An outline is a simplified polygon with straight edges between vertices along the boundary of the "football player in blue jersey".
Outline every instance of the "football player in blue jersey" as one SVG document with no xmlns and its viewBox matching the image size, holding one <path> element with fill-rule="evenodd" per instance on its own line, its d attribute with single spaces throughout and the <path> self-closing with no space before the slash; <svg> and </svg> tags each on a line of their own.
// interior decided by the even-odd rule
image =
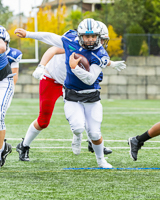
<svg viewBox="0 0 160 200">
<path fill-rule="evenodd" d="M 13 76 L 7 57 L 5 53 L 6 49 L 6 45 L 4 39 L 5 41 L 6 35 L 6 29 L 2 26 L 0 26 L 0 168 L 4 165 L 7 155 L 12 152 L 12 148 L 10 144 L 6 143 L 5 137 L 6 131 L 5 121 L 4 121 L 6 113 L 7 110 L 10 105 L 13 95 L 14 91 L 14 87 Z"/>
<path fill-rule="evenodd" d="M 53 33 L 39 32 L 34 32 L 36 33 L 26 31 L 23 29 L 16 29 L 15 32 L 19 37 L 24 38 L 31 38 L 39 40 L 51 45 L 57 46 L 57 47 L 65 49 L 66 61 L 66 66 L 67 72 L 66 79 L 64 83 L 64 99 L 65 103 L 64 107 L 66 118 L 69 122 L 72 132 L 77 136 L 73 138 L 72 146 L 73 153 L 78 155 L 81 150 L 81 143 L 82 133 L 87 126 L 87 131 L 91 139 L 93 148 L 95 152 L 97 161 L 99 167 L 106 168 L 112 168 L 112 165 L 108 163 L 104 158 L 103 145 L 103 139 L 100 131 L 102 119 L 102 106 L 100 102 L 100 87 L 99 82 L 101 82 L 103 77 L 102 68 L 112 64 L 107 53 L 104 49 L 101 44 L 100 36 L 101 28 L 98 22 L 92 19 L 84 19 L 78 27 L 77 32 L 72 30 L 69 31 L 62 36 Z M 74 53 L 78 53 L 81 54 L 87 58 L 90 64 L 90 73 L 82 69 L 77 65 L 80 59 L 74 59 Z M 124 69 L 126 65 L 122 62 L 117 63 L 113 62 L 114 64 L 114 68 L 118 67 Z"/>
<path fill-rule="evenodd" d="M 9 34 L 6 30 L 6 35 L 4 40 L 6 44 L 6 48 L 7 47 L 5 54 L 6 52 L 7 57 L 11 67 L 12 73 L 16 75 L 13 77 L 14 81 L 14 85 L 15 85 L 18 79 L 19 69 L 19 63 L 22 57 L 22 52 L 20 50 L 10 47 L 9 48 L 10 36 Z"/>
<path fill-rule="evenodd" d="M 64 83 L 66 75 L 65 56 L 64 52 L 65 53 L 64 49 L 61 49 L 57 47 L 53 46 L 48 49 L 43 56 L 40 62 L 40 63 L 33 73 L 33 75 L 35 78 L 40 80 L 39 89 L 40 93 L 39 97 L 39 101 L 41 102 L 39 106 L 40 110 L 38 118 L 31 123 L 22 142 L 17 145 L 16 150 L 19 154 L 19 160 L 24 161 L 29 161 L 29 152 L 30 146 L 33 140 L 39 135 L 42 130 L 48 127 L 53 112 L 54 106 L 58 98 L 62 95 L 62 86 Z M 99 22 L 101 26 L 101 43 L 105 44 L 105 48 L 108 41 L 109 39 L 107 26 L 101 22 Z M 90 138 L 88 136 L 88 150 L 92 152 L 93 153 L 94 151 L 92 147 L 92 143 Z M 112 152 L 113 151 L 108 148 L 104 147 L 103 150 L 105 155 L 112 153 Z M 119 72 L 123 68 L 116 68 Z M 44 93 L 43 91 L 44 86 L 46 89 Z M 41 80 L 42 76 L 46 78 Z M 58 94 L 57 89 L 60 91 L 61 90 Z M 76 137 L 75 133 L 73 137 Z M 58 53 L 60 55 L 55 55 Z M 47 105 L 49 104 L 50 106 Z M 46 111 L 47 108 L 47 113 Z"/>
<path fill-rule="evenodd" d="M 4 165 L 5 163 L 6 158 L 9 153 L 11 153 L 12 149 L 11 145 L 5 142 L 7 141 L 3 138 L 5 138 L 6 130 L 5 122 L 4 121 L 7 110 L 9 108 L 14 92 L 14 85 L 16 84 L 18 77 L 19 61 L 21 60 L 22 54 L 18 49 L 10 48 L 9 46 L 10 38 L 9 34 L 4 27 L 0 25 L 0 40 L 1 44 L 0 61 L 0 167 Z"/>
</svg>

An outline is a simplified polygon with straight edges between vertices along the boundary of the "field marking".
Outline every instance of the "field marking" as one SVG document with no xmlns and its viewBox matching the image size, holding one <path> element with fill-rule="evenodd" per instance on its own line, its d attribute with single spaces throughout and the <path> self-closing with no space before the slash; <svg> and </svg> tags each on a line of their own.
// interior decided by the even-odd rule
<svg viewBox="0 0 160 200">
<path fill-rule="evenodd" d="M 63 168 L 60 170 L 41 170 L 43 171 L 38 170 L 34 171 L 24 170 L 4 170 L 4 168 L 1 168 L 0 174 L 4 175 L 4 172 L 11 173 L 54 173 L 75 172 L 79 170 L 84 170 L 85 174 L 87 172 L 94 172 L 94 170 L 99 170 L 96 172 L 101 172 L 105 170 L 105 171 L 112 172 L 124 172 L 128 171 L 133 172 L 146 172 L 148 170 L 150 172 L 159 172 L 160 168 Z"/>
<path fill-rule="evenodd" d="M 43 139 L 39 138 L 41 139 L 36 139 L 33 141 L 72 141 L 72 139 L 51 139 L 41 138 Z M 104 142 L 121 142 L 119 143 L 123 142 L 127 142 L 127 140 L 104 140 Z M 8 140 L 17 141 L 22 140 L 22 138 L 5 138 Z M 147 141 L 145 142 L 156 143 L 160 143 L 160 141 Z M 82 142 L 86 142 L 87 139 L 82 139 Z"/>
<path fill-rule="evenodd" d="M 73 147 L 31 147 L 31 149 L 70 149 Z M 130 149 L 130 147 L 109 147 L 107 148 L 114 149 Z M 155 150 L 160 149 L 160 147 L 144 147 L 142 148 L 148 150 L 153 149 L 157 149 Z M 88 147 L 81 147 L 81 149 L 88 149 Z M 17 147 L 13 147 L 11 148 L 15 148 Z"/>
<path fill-rule="evenodd" d="M 160 112 L 154 111 L 156 112 L 103 112 L 103 114 L 108 115 L 139 115 L 144 114 L 142 115 L 147 114 L 153 114 L 151 115 L 156 114 L 154 115 L 160 114 Z M 37 111 L 36 113 L 26 113 L 22 112 L 24 113 L 7 113 L 7 115 L 12 116 L 16 116 L 14 115 L 18 116 L 16 115 L 22 116 L 20 115 L 27 116 L 25 115 L 32 116 L 30 115 L 34 116 L 32 115 L 37 115 Z M 55 111 L 54 115 L 66 115 L 62 112 L 58 112 L 56 113 Z"/>
<path fill-rule="evenodd" d="M 160 168 L 63 168 L 63 170 L 160 170 Z"/>
</svg>

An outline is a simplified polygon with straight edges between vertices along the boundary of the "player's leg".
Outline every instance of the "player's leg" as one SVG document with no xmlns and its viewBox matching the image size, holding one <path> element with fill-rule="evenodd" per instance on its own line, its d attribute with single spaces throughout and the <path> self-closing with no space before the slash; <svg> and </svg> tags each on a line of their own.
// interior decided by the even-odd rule
<svg viewBox="0 0 160 200">
<path fill-rule="evenodd" d="M 130 146 L 130 155 L 133 160 L 136 161 L 137 159 L 138 152 L 144 144 L 144 142 L 145 142 L 150 139 L 152 138 L 160 135 L 160 122 L 159 122 L 155 124 L 150 128 L 150 129 L 141 135 L 140 136 L 138 135 L 134 137 L 132 137 L 128 139 L 128 143 Z"/>
<path fill-rule="evenodd" d="M 89 151 L 93 153 L 94 151 L 93 147 L 92 146 L 92 142 L 88 134 L 88 132 L 87 121 L 86 123 L 85 130 L 88 138 L 87 143 L 88 141 L 88 151 Z M 112 150 L 104 146 L 103 149 L 104 154 L 107 155 L 112 153 Z"/>
<path fill-rule="evenodd" d="M 50 121 L 53 111 L 55 103 L 57 100 L 62 94 L 62 85 L 58 84 L 56 84 L 54 80 L 47 77 L 45 77 L 40 81 L 39 92 L 39 105 L 40 109 L 38 118 L 33 122 L 30 125 L 28 129 L 25 137 L 23 141 L 17 145 L 16 151 L 17 150 L 19 154 L 19 159 L 22 161 L 29 161 L 29 151 L 31 142 L 36 138 L 41 131 L 49 125 Z"/>
<path fill-rule="evenodd" d="M 102 106 L 99 100 L 98 102 L 92 103 L 84 103 L 85 109 L 85 115 L 87 123 L 88 129 L 88 134 L 92 141 L 92 146 L 96 155 L 97 162 L 99 167 L 106 168 L 112 168 L 112 165 L 111 165 L 105 160 L 104 155 L 103 149 L 104 145 L 103 139 L 101 135 L 101 131 L 102 113 Z"/>
<path fill-rule="evenodd" d="M 76 155 L 80 154 L 81 148 L 82 132 L 84 131 L 85 127 L 85 123 L 84 108 L 82 104 L 77 102 L 67 101 L 65 99 L 65 103 L 64 108 L 66 118 L 68 121 L 70 125 L 71 129 L 73 133 L 72 150 L 75 155 Z"/>
<path fill-rule="evenodd" d="M 6 158 L 8 154 L 12 152 L 12 148 L 10 144 L 6 143 L 5 137 L 6 131 L 5 121 L 5 117 L 7 110 L 9 107 L 14 93 L 14 89 L 13 78 L 6 78 L 1 81 L 0 82 L 0 167 L 4 165 L 5 163 Z"/>
</svg>

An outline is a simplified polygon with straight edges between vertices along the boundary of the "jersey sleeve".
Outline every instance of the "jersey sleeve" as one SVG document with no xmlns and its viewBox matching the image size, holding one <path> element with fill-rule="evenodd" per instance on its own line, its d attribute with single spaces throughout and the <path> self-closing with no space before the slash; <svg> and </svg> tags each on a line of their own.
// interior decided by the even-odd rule
<svg viewBox="0 0 160 200">
<path fill-rule="evenodd" d="M 68 31 L 62 35 L 62 39 L 61 37 L 64 46 L 67 45 L 68 47 L 68 44 L 73 42 L 77 37 L 77 32 L 73 30 L 70 30 Z M 76 50 L 74 48 L 71 50 Z"/>
<path fill-rule="evenodd" d="M 46 32 L 31 32 L 27 31 L 26 34 L 26 38 L 29 38 L 36 39 L 45 43 L 51 45 L 61 48 L 63 48 L 63 44 L 61 38 L 62 36 L 52 33 Z"/>
<path fill-rule="evenodd" d="M 99 67 L 104 68 L 106 67 L 110 60 L 110 58 L 108 54 L 103 47 L 100 47 L 98 51 L 96 52 L 93 51 L 91 54 L 92 54 L 91 64 L 97 64 Z"/>
<path fill-rule="evenodd" d="M 10 51 L 8 55 L 7 56 L 7 57 L 10 61 L 10 63 L 14 62 L 19 63 L 22 57 L 22 52 L 19 50 L 14 48 L 10 48 Z"/>
<path fill-rule="evenodd" d="M 72 72 L 83 82 L 88 85 L 92 85 L 95 82 L 102 70 L 101 67 L 97 66 L 96 64 L 92 64 L 90 67 L 90 72 L 87 71 L 83 69 L 78 66 L 77 65 L 75 69 L 72 69 Z"/>
</svg>

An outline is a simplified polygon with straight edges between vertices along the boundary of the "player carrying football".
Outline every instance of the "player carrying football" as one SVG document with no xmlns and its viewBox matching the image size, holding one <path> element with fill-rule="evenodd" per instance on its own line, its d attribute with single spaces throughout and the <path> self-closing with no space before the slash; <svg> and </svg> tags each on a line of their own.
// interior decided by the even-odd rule
<svg viewBox="0 0 160 200">
<path fill-rule="evenodd" d="M 109 57 L 107 53 L 101 45 L 100 37 L 100 33 L 101 29 L 99 24 L 92 19 L 84 19 L 78 27 L 78 36 L 76 31 L 71 30 L 62 36 L 57 35 L 52 33 L 42 33 L 44 32 L 35 33 L 27 32 L 22 29 L 17 29 L 15 32 L 21 37 L 28 37 L 40 40 L 48 44 L 57 46 L 57 47 L 65 49 L 66 59 L 66 68 L 67 70 L 66 79 L 64 83 L 65 88 L 64 93 L 65 104 L 64 108 L 66 117 L 70 124 L 72 132 L 76 135 L 76 140 L 72 142 L 75 144 L 72 148 L 75 153 L 79 155 L 81 148 L 81 134 L 87 126 L 87 131 L 91 139 L 93 144 L 93 148 L 95 152 L 98 165 L 103 168 L 113 168 L 104 158 L 103 147 L 103 137 L 102 139 L 100 128 L 102 120 L 102 106 L 100 102 L 99 82 L 102 81 L 103 74 L 102 73 L 102 68 L 106 67 L 109 62 Z M 74 59 L 73 52 L 81 54 L 87 58 L 90 64 L 90 73 L 84 70 L 77 66 L 79 60 Z M 116 64 L 124 68 L 125 64 L 120 63 Z"/>
</svg>

